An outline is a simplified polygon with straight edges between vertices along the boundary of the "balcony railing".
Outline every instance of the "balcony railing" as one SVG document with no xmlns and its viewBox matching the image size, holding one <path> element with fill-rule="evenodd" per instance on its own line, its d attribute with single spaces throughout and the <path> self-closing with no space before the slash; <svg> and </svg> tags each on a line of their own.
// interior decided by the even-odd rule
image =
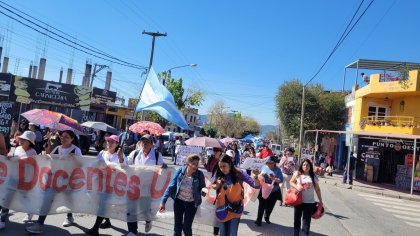
<svg viewBox="0 0 420 236">
<path fill-rule="evenodd" d="M 368 117 L 363 117 L 360 123 L 361 128 L 363 128 L 367 125 L 376 126 L 386 126 L 401 127 L 405 127 L 420 128 L 420 118 L 419 118 L 412 116 L 366 116 Z"/>
</svg>

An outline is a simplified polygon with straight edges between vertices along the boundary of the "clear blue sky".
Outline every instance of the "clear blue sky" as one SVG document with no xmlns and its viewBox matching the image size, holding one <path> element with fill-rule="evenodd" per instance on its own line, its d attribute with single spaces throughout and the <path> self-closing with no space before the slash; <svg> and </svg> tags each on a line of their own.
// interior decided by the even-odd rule
<svg viewBox="0 0 420 236">
<path fill-rule="evenodd" d="M 254 1 L 244 0 L 222 1 L 187 1 L 83 0 L 62 1 L 44 0 L 9 0 L 5 2 L 59 29 L 116 57 L 138 64 L 148 66 L 152 38 L 141 34 L 142 30 L 167 32 L 169 36 L 157 38 L 153 65 L 156 71 L 160 72 L 176 66 L 195 63 L 199 66 L 194 68 L 182 68 L 171 71 L 174 77 L 183 77 L 187 87 L 201 89 L 206 93 L 204 105 L 199 108 L 199 113 L 204 114 L 215 101 L 223 99 L 230 110 L 237 110 L 256 119 L 262 124 L 277 124 L 275 112 L 275 96 L 279 86 L 285 81 L 296 78 L 307 82 L 321 65 L 337 41 L 360 2 L 355 0 L 283 1 Z M 420 0 L 376 0 L 366 14 L 314 82 L 323 84 L 328 90 L 341 90 L 344 67 L 359 58 L 416 62 L 420 62 L 419 44 Z M 5 53 L 11 57 L 9 72 L 27 75 L 30 62 L 43 55 L 44 36 L 0 15 L 0 32 L 4 37 L 9 29 L 8 40 L 4 40 Z M 81 84 L 86 59 L 96 63 L 104 63 L 100 60 L 47 39 L 45 54 L 47 61 L 46 80 L 58 80 L 59 67 L 67 68 L 72 60 L 75 71 L 74 83 Z M 140 71 L 113 64 L 112 88 L 125 98 L 138 96 L 144 77 L 140 78 Z M 101 72 L 94 85 L 103 88 L 105 73 Z M 350 90 L 354 78 L 345 85 Z M 365 0 L 364 7 L 371 1 Z M 19 57 L 19 67 L 15 66 Z M 355 78 L 350 72 L 348 77 Z"/>
</svg>

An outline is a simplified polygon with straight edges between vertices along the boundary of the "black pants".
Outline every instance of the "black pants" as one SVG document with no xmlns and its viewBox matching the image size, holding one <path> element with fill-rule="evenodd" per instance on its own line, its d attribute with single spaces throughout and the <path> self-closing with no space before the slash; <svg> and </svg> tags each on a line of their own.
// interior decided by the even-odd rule
<svg viewBox="0 0 420 236">
<path fill-rule="evenodd" d="M 47 217 L 46 215 L 41 215 L 43 216 L 39 216 L 37 222 L 38 224 L 43 225 L 44 225 L 44 223 Z M 67 213 L 67 218 L 73 217 L 72 213 Z"/>
<path fill-rule="evenodd" d="M 96 221 L 95 219 L 95 223 L 92 229 L 99 230 L 100 226 L 105 218 L 105 221 L 110 221 L 110 219 L 108 218 L 97 216 Z"/>
<path fill-rule="evenodd" d="M 174 216 L 175 214 L 174 221 L 174 236 L 182 236 L 183 231 L 185 236 L 192 236 L 192 225 L 197 209 L 195 206 L 194 202 L 187 202 L 176 198 L 174 202 Z"/>
<path fill-rule="evenodd" d="M 299 236 L 300 231 L 301 227 L 301 221 L 303 225 L 302 230 L 305 235 L 309 235 L 311 219 L 315 206 L 315 203 L 303 203 L 294 207 L 294 234 L 295 236 Z"/>
<path fill-rule="evenodd" d="M 257 222 L 261 223 L 263 215 L 267 218 L 269 218 L 272 212 L 277 200 L 279 199 L 280 189 L 276 190 L 278 191 L 272 192 L 271 192 L 267 199 L 264 199 L 262 196 L 262 191 L 260 191 L 258 198 L 259 202 L 258 209 Z M 265 212 L 265 216 L 264 214 Z"/>
</svg>

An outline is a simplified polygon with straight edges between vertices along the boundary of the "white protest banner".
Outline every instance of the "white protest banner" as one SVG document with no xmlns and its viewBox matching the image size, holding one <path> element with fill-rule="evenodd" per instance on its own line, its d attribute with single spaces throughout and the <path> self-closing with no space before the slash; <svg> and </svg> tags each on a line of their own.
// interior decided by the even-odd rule
<svg viewBox="0 0 420 236">
<path fill-rule="evenodd" d="M 131 222 L 173 217 L 173 202 L 170 198 L 166 204 L 166 214 L 157 214 L 161 196 L 163 195 L 171 179 L 174 172 L 173 168 L 162 169 L 156 166 L 129 166 L 112 163 L 106 165 L 104 161 L 86 157 L 62 156 L 55 155 L 51 158 L 45 154 L 40 156 L 9 160 L 0 155 L 0 205 L 16 211 L 42 215 L 60 214 L 70 212 L 91 214 Z M 202 200 L 202 203 L 197 213 L 195 221 L 203 224 L 214 225 L 214 211 L 215 191 L 211 190 Z M 259 192 L 244 182 L 244 202 L 245 206 Z M 206 186 L 210 185 L 211 173 L 205 172 L 205 178 Z"/>
<path fill-rule="evenodd" d="M 176 163 L 179 165 L 184 165 L 186 162 L 186 158 L 191 154 L 195 154 L 199 155 L 201 154 L 203 150 L 202 147 L 194 146 L 179 145 L 179 152 L 176 159 Z"/>
<path fill-rule="evenodd" d="M 245 169 L 252 169 L 250 170 L 260 169 L 267 161 L 269 157 L 263 159 L 255 158 L 246 158 L 244 162 L 240 165 L 240 168 Z"/>
<path fill-rule="evenodd" d="M 171 179 L 174 168 L 168 168 L 163 171 L 160 167 L 152 166 L 121 166 L 115 163 L 111 166 L 106 166 L 105 161 L 85 157 L 63 156 L 57 159 L 44 155 L 17 160 L 17 159 L 8 160 L 0 155 L 0 205 L 16 211 L 25 212 L 40 215 L 55 214 L 69 212 L 84 213 L 128 221 L 150 220 L 155 218 L 156 211 L 150 211 L 150 209 L 158 209 L 159 202 Z"/>
</svg>

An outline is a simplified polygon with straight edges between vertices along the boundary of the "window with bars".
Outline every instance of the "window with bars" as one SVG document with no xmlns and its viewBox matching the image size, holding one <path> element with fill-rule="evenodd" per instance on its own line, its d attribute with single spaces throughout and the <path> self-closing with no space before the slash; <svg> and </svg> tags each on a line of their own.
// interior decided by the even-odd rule
<svg viewBox="0 0 420 236">
<path fill-rule="evenodd" d="M 369 106 L 368 109 L 368 116 L 371 117 L 375 117 L 375 120 L 384 120 L 386 115 L 387 115 L 387 108 L 385 107 L 373 106 Z"/>
</svg>

